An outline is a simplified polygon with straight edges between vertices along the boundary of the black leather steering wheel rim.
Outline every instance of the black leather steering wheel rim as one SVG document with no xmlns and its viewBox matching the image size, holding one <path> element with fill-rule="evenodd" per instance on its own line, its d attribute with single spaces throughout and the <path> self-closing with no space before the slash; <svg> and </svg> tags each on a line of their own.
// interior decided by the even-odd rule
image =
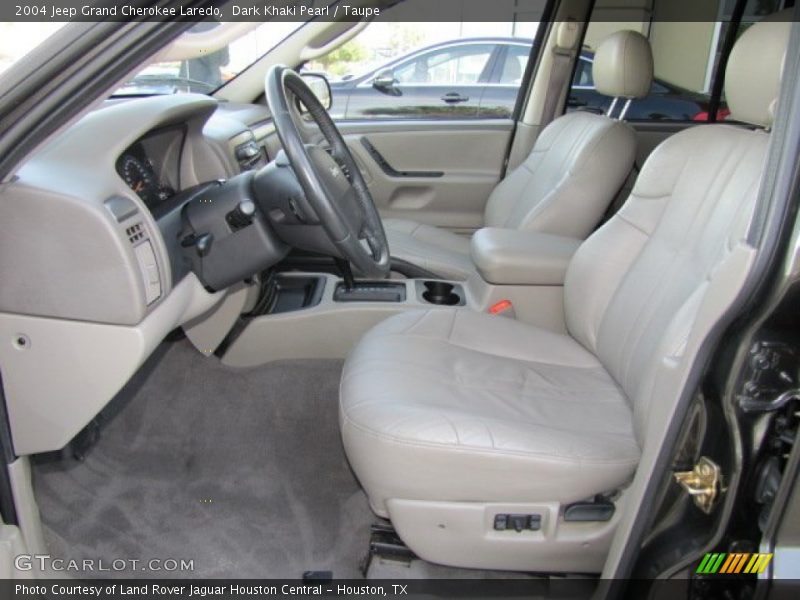
<svg viewBox="0 0 800 600">
<path fill-rule="evenodd" d="M 280 141 L 306 197 L 316 213 L 324 230 L 343 258 L 349 260 L 359 273 L 368 277 L 386 277 L 390 269 L 389 247 L 383 225 L 365 181 L 347 145 L 324 106 L 296 72 L 282 65 L 271 67 L 265 81 L 265 94 Z M 304 142 L 292 112 L 294 98 L 302 102 L 330 146 L 330 153 Z"/>
</svg>

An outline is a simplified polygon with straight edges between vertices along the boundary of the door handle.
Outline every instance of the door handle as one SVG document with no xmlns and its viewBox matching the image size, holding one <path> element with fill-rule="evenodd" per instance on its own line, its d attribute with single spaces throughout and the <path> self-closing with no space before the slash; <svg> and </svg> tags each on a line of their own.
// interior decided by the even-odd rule
<svg viewBox="0 0 800 600">
<path fill-rule="evenodd" d="M 466 102 L 469 100 L 469 97 L 463 96 L 457 92 L 448 93 L 441 97 L 441 100 L 447 103 L 453 104 L 457 103 Z"/>
</svg>

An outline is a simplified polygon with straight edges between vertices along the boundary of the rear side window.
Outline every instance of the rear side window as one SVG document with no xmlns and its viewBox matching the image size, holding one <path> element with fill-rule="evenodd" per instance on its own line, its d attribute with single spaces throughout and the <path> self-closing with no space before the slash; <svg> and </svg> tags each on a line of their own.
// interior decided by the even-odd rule
<svg viewBox="0 0 800 600">
<path fill-rule="evenodd" d="M 720 33 L 722 22 L 688 22 L 656 21 L 638 24 L 629 22 L 621 23 L 602 21 L 592 21 L 588 27 L 580 59 L 576 67 L 572 88 L 568 102 L 568 110 L 577 109 L 604 112 L 608 110 L 612 99 L 597 92 L 592 75 L 592 67 L 595 50 L 606 37 L 622 29 L 631 29 L 649 37 L 654 58 L 655 78 L 649 94 L 646 98 L 632 101 L 626 113 L 626 119 L 630 121 L 677 121 L 708 120 L 712 86 L 718 60 L 718 49 L 723 39 Z M 722 119 L 726 116 L 727 111 L 723 105 L 718 113 Z"/>
<path fill-rule="evenodd" d="M 634 20 L 619 22 L 612 21 L 611 16 L 619 13 L 617 3 L 599 0 L 596 4 L 584 41 L 581 57 L 576 66 L 572 89 L 567 102 L 567 110 L 579 109 L 605 113 L 612 100 L 596 92 L 591 73 L 591 61 L 598 46 L 606 37 L 619 30 L 628 29 L 640 32 L 650 40 L 654 61 L 654 81 L 648 97 L 631 101 L 625 119 L 632 121 L 723 121 L 730 115 L 723 94 L 719 93 L 726 48 L 731 35 L 738 36 L 751 24 L 774 12 L 793 4 L 792 0 L 723 0 L 718 3 L 717 20 L 693 21 L 680 21 L 667 15 L 677 15 L 674 0 L 657 0 L 653 2 L 652 17 L 638 22 Z M 743 10 L 741 23 L 732 22 L 733 16 Z"/>
<path fill-rule="evenodd" d="M 592 61 L 581 56 L 576 66 L 575 75 L 573 81 L 573 86 L 578 87 L 594 87 L 594 83 L 592 75 Z"/>
</svg>

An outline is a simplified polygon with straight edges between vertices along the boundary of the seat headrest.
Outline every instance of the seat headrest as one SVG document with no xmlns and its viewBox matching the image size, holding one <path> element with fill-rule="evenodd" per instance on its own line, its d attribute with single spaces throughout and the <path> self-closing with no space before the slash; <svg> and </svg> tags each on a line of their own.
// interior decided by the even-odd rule
<svg viewBox="0 0 800 600">
<path fill-rule="evenodd" d="M 648 39 L 641 34 L 631 30 L 620 30 L 605 38 L 599 45 L 595 53 L 593 67 L 593 79 L 598 92 L 607 96 L 627 98 L 642 98 L 648 95 L 652 84 L 654 66 L 652 52 Z"/>
<path fill-rule="evenodd" d="M 725 77 L 726 100 L 733 120 L 768 128 L 772 125 L 779 93 L 783 66 L 787 50 L 791 28 L 791 16 L 782 11 L 752 26 L 744 32 L 735 44 L 729 57 Z"/>
</svg>

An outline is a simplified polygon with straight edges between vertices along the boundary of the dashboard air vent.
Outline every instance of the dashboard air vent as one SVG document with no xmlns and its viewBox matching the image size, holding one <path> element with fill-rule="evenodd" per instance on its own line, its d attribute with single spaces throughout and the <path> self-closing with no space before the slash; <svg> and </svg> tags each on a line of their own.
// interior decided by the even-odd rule
<svg viewBox="0 0 800 600">
<path fill-rule="evenodd" d="M 145 231 L 142 222 L 138 222 L 133 225 L 126 228 L 126 233 L 128 236 L 129 242 L 133 245 L 142 240 L 145 239 Z"/>
</svg>

